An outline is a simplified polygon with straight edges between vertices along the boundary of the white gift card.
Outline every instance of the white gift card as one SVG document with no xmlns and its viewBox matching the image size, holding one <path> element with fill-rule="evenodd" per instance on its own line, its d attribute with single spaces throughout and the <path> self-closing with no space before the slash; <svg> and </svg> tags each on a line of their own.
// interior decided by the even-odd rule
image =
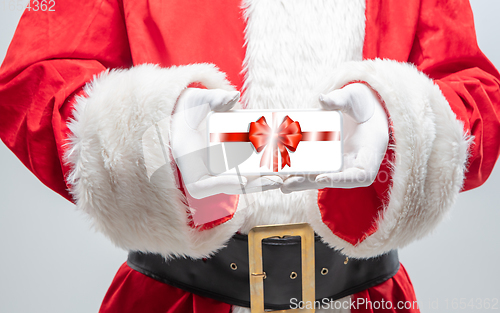
<svg viewBox="0 0 500 313">
<path fill-rule="evenodd" d="M 330 172 L 336 172 L 341 170 L 343 162 L 342 153 L 342 117 L 339 111 L 311 110 L 238 110 L 226 112 L 211 112 L 207 118 L 208 142 L 208 168 L 213 175 L 226 174 L 256 175 L 291 174 L 316 174 Z"/>
</svg>

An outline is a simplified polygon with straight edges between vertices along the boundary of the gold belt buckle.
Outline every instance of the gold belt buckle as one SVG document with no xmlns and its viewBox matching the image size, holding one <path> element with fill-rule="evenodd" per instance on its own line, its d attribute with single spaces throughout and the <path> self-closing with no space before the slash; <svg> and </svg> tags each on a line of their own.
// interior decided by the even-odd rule
<svg viewBox="0 0 500 313">
<path fill-rule="evenodd" d="M 261 226 L 257 226 L 251 229 L 248 235 L 249 259 L 250 287 L 250 295 L 251 313 L 264 313 L 264 296 L 263 281 L 266 277 L 266 273 L 263 271 L 262 248 L 262 240 L 270 237 L 297 236 L 301 236 L 301 255 L 302 277 L 302 300 L 306 303 L 314 304 L 315 298 L 315 269 L 314 232 L 310 225 L 306 223 L 297 223 L 295 224 L 269 225 Z M 279 310 L 271 312 L 283 312 L 299 310 L 300 309 L 290 309 L 286 310 Z M 308 312 L 315 312 L 314 305 L 312 309 L 301 309 L 301 311 Z"/>
</svg>

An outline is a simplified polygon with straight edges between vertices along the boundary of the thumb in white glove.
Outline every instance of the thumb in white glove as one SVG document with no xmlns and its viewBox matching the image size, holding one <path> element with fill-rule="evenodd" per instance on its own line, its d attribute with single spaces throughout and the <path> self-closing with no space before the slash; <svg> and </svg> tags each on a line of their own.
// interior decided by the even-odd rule
<svg viewBox="0 0 500 313">
<path fill-rule="evenodd" d="M 335 188 L 352 188 L 369 186 L 375 179 L 386 151 L 389 137 L 388 132 L 388 121 L 386 113 L 374 92 L 367 86 L 361 83 L 355 83 L 342 88 L 320 96 L 320 102 L 323 109 L 328 110 L 338 110 L 344 112 L 343 127 L 344 151 L 344 166 L 342 172 L 307 176 L 292 176 L 285 180 L 282 190 L 285 193 L 308 189 L 321 189 L 326 187 Z"/>
<path fill-rule="evenodd" d="M 230 194 L 240 194 L 261 191 L 281 187 L 282 181 L 278 176 L 268 177 L 261 177 L 250 180 L 240 175 L 211 175 L 207 167 L 208 144 L 204 135 L 205 118 L 210 111 L 228 111 L 239 101 L 239 92 L 235 91 L 231 92 L 219 89 L 208 90 L 193 88 L 188 88 L 181 95 L 177 101 L 176 108 L 172 117 L 171 130 L 171 147 L 173 155 L 181 173 L 187 190 L 191 196 L 198 199 L 221 193 Z"/>
</svg>

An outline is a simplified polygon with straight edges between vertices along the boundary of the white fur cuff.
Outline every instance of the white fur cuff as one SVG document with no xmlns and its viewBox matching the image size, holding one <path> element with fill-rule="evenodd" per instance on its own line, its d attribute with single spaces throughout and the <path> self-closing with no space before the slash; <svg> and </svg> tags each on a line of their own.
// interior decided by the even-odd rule
<svg viewBox="0 0 500 313">
<path fill-rule="evenodd" d="M 327 81 L 330 83 L 325 93 L 339 88 L 352 81 L 365 81 L 377 91 L 385 102 L 394 129 L 395 146 L 390 148 L 395 150 L 395 159 L 392 174 L 392 185 L 389 202 L 380 214 L 377 231 L 362 242 L 354 246 L 337 237 L 323 224 L 315 229 L 327 242 L 351 256 L 360 257 L 371 257 L 403 246 L 426 235 L 434 229 L 451 208 L 463 184 L 469 141 L 463 133 L 463 125 L 454 114 L 438 86 L 428 77 L 419 71 L 412 65 L 389 60 L 376 59 L 358 62 L 347 62 L 338 67 Z"/>
<path fill-rule="evenodd" d="M 186 66 L 163 68 L 153 65 L 143 65 L 124 70 L 114 70 L 103 72 L 84 88 L 87 96 L 77 99 L 74 112 L 74 119 L 69 125 L 71 132 L 67 160 L 73 170 L 67 179 L 78 208 L 89 215 L 96 229 L 110 238 L 116 245 L 125 249 L 160 253 L 164 255 L 185 255 L 193 257 L 207 256 L 223 246 L 241 224 L 241 218 L 237 212 L 232 220 L 216 228 L 200 232 L 188 226 L 188 209 L 183 202 L 183 196 L 178 190 L 170 163 L 170 154 L 156 180 L 148 178 L 141 141 L 146 130 L 160 121 L 167 127 L 176 101 L 183 89 L 192 82 L 199 82 L 208 88 L 218 88 L 233 90 L 226 80 L 225 75 L 209 64 L 196 64 Z M 164 142 L 168 142 L 168 138 L 163 138 Z"/>
</svg>

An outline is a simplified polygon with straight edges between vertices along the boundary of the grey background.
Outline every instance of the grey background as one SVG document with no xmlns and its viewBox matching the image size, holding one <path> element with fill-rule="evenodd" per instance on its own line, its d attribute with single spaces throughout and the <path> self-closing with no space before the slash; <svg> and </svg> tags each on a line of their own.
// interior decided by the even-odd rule
<svg viewBox="0 0 500 313">
<path fill-rule="evenodd" d="M 91 230 L 87 219 L 70 203 L 41 184 L 16 158 L 1 142 L 0 147 L 0 313 L 51 312 L 97 312 L 103 297 L 117 269 L 126 259 L 126 253 L 114 247 L 101 235 Z M 500 251 L 500 213 L 498 209 L 500 201 L 500 170 L 498 165 L 489 180 L 480 188 L 461 194 L 450 218 L 439 226 L 434 234 L 400 251 L 401 259 L 413 282 L 422 312 L 446 312 L 451 311 L 476 312 L 479 303 L 497 301 L 496 311 L 500 311 L 499 263 Z M 500 69 L 500 0 L 472 0 L 479 45 L 496 66 Z M 9 43 L 22 12 L 8 9 L 8 0 L 0 1 L 0 61 L 4 58 Z M 454 301 L 458 304 L 460 300 L 468 302 L 472 300 L 476 308 L 452 309 Z"/>
</svg>

